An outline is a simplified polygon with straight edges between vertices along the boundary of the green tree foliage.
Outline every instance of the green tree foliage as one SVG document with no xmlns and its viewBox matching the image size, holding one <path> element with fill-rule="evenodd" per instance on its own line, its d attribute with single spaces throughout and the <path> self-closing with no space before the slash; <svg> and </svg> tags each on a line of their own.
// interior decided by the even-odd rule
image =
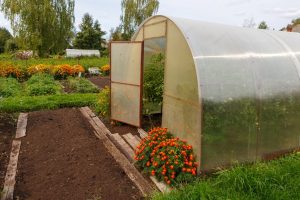
<svg viewBox="0 0 300 200">
<path fill-rule="evenodd" d="M 264 21 L 263 21 L 259 24 L 258 29 L 269 29 L 269 28 L 266 22 Z"/>
<path fill-rule="evenodd" d="M 4 27 L 0 27 L 0 53 L 4 53 L 5 49 L 5 45 L 8 40 L 12 38 L 12 36 L 9 31 L 5 28 Z"/>
<path fill-rule="evenodd" d="M 93 17 L 87 13 L 84 16 L 80 25 L 80 30 L 76 35 L 74 42 L 74 46 L 75 48 L 84 49 L 97 49 L 101 51 L 101 52 L 106 48 L 103 48 L 103 44 L 107 43 L 103 37 L 106 33 L 107 32 L 102 31 L 101 28 L 99 21 L 97 19 L 94 23 Z"/>
<path fill-rule="evenodd" d="M 5 52 L 11 53 L 16 51 L 17 49 L 18 51 L 18 46 L 16 41 L 15 38 L 10 38 L 12 39 L 8 39 L 5 44 Z"/>
<path fill-rule="evenodd" d="M 37 51 L 40 56 L 44 56 L 51 53 L 58 53 L 66 48 L 69 44 L 72 35 L 72 31 L 74 20 L 74 0 L 39 0 L 41 1 L 33 0 L 2 0 L 1 9 L 4 13 L 6 17 L 10 22 L 13 30 L 18 39 L 18 43 L 21 48 Z"/>
<path fill-rule="evenodd" d="M 299 18 L 292 20 L 293 27 L 294 26 L 300 24 L 300 18 Z"/>
<path fill-rule="evenodd" d="M 123 40 L 122 33 L 122 28 L 123 27 L 119 26 L 115 28 L 111 28 L 110 31 L 109 41 L 118 41 Z"/>
<path fill-rule="evenodd" d="M 130 40 L 133 34 L 137 28 L 144 20 L 153 15 L 157 13 L 159 6 L 159 1 L 157 0 L 122 0 L 121 4 L 122 10 L 121 20 L 121 24 L 123 31 L 123 39 L 128 40 Z"/>
</svg>

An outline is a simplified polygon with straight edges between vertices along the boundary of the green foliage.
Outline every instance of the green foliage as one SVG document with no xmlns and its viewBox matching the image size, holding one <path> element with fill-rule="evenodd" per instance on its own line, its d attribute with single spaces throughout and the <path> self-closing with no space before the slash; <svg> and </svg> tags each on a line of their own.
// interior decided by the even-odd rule
<svg viewBox="0 0 300 200">
<path fill-rule="evenodd" d="M 295 25 L 300 24 L 300 18 L 295 18 L 297 19 L 292 20 L 292 23 L 295 27 Z"/>
<path fill-rule="evenodd" d="M 245 199 L 254 200 L 277 199 L 279 200 L 300 199 L 300 169 L 300 152 L 286 157 L 265 163 L 263 162 L 255 164 L 251 166 L 238 166 L 234 168 L 216 173 L 216 177 L 212 177 L 207 179 L 201 177 L 197 182 L 187 185 L 186 186 L 173 191 L 168 194 L 155 194 L 151 199 L 158 200 L 182 200 L 189 199 L 187 200 L 210 199 L 234 199 L 238 200 Z"/>
<path fill-rule="evenodd" d="M 259 24 L 258 29 L 269 29 L 269 28 L 266 22 L 264 21 L 263 21 Z"/>
<path fill-rule="evenodd" d="M 59 94 L 61 91 L 61 87 L 59 83 L 55 82 L 54 78 L 50 75 L 46 74 L 35 74 L 37 75 L 33 75 L 26 83 L 26 94 L 30 96 L 51 95 L 49 94 Z"/>
<path fill-rule="evenodd" d="M 65 49 L 69 44 L 72 33 L 74 18 L 74 0 L 45 0 L 41 1 L 31 0 L 2 0 L 1 9 L 4 13 L 6 17 L 10 20 L 12 28 L 17 37 L 19 46 L 25 49 L 29 49 L 37 51 L 40 56 L 44 56 L 51 53 L 57 53 Z"/>
<path fill-rule="evenodd" d="M 162 54 L 156 54 L 151 57 L 151 58 L 144 70 L 144 88 L 143 86 L 144 92 L 144 96 L 148 101 L 161 103 L 163 98 L 164 78 L 164 55 Z"/>
<path fill-rule="evenodd" d="M 107 64 L 109 62 L 108 58 L 104 57 L 100 58 L 96 57 L 84 57 L 76 59 L 77 58 L 64 58 L 57 56 L 59 57 L 49 58 L 41 58 L 37 59 L 33 58 L 28 60 L 20 60 L 12 59 L 12 57 L 7 54 L 6 55 L 5 57 L 1 57 L 0 66 L 2 62 L 9 63 L 15 66 L 18 66 L 22 68 L 26 69 L 27 67 L 34 66 L 41 64 L 50 65 L 60 65 L 65 64 L 74 65 L 78 64 L 84 67 L 86 71 L 89 67 L 100 67 Z"/>
<path fill-rule="evenodd" d="M 57 95 L 37 96 L 32 96 L 12 97 L 0 99 L 0 112 L 14 113 L 17 112 L 26 112 L 39 110 L 44 109 L 55 109 L 69 107 L 80 107 L 94 105 L 97 100 L 97 94 L 55 94 Z"/>
<path fill-rule="evenodd" d="M 16 41 L 13 37 L 12 39 L 8 39 L 5 44 L 5 52 L 10 53 L 14 53 L 17 49 L 18 51 L 18 46 Z"/>
<path fill-rule="evenodd" d="M 0 97 L 4 97 L 17 96 L 21 95 L 21 91 L 22 89 L 21 84 L 16 80 L 18 79 L 12 78 L 1 78 L 0 76 Z"/>
<path fill-rule="evenodd" d="M 103 116 L 103 117 L 108 118 L 110 114 L 110 91 L 109 87 L 105 87 L 105 88 L 101 90 L 98 96 L 98 99 L 95 105 L 94 104 L 96 112 Z"/>
<path fill-rule="evenodd" d="M 77 78 L 71 77 L 68 78 L 68 83 L 69 87 L 75 91 L 75 92 L 80 93 L 95 93 L 99 92 L 99 89 L 92 83 L 88 80 L 84 78 L 80 78 L 76 77 Z"/>
<path fill-rule="evenodd" d="M 137 28 L 144 20 L 153 15 L 158 11 L 159 5 L 159 1 L 157 0 L 122 0 L 121 5 L 122 9 L 121 22 L 121 26 L 123 30 L 122 38 L 126 40 L 130 40 L 133 34 L 136 30 Z"/>
<path fill-rule="evenodd" d="M 5 49 L 6 42 L 10 39 L 12 38 L 12 36 L 8 30 L 6 28 L 0 27 L 0 54 L 3 53 L 4 53 Z"/>
<path fill-rule="evenodd" d="M 103 51 L 106 50 L 101 46 L 106 43 L 105 39 L 102 37 L 107 33 L 103 31 L 102 31 L 99 23 L 97 19 L 94 23 L 92 16 L 87 13 L 84 16 L 80 25 L 80 30 L 76 35 L 74 42 L 74 46 L 75 48 L 84 49 L 96 49 L 100 50 L 102 56 Z"/>
</svg>

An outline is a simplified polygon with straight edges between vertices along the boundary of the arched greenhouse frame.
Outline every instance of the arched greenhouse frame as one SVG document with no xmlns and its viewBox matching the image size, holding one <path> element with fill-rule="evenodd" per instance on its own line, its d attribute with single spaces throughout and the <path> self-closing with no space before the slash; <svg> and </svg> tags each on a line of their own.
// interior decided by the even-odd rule
<svg viewBox="0 0 300 200">
<path fill-rule="evenodd" d="M 167 127 L 172 134 L 188 141 L 193 147 L 199 161 L 201 170 L 208 170 L 238 162 L 251 162 L 264 159 L 270 159 L 276 156 L 300 148 L 300 34 L 283 32 L 243 28 L 163 16 L 154 16 L 144 21 L 133 37 L 131 42 L 111 42 L 111 119 L 116 120 L 140 127 L 144 104 L 143 99 L 143 82 L 144 74 L 151 56 L 159 53 L 164 55 L 163 93 L 161 106 L 162 118 L 162 127 Z"/>
</svg>

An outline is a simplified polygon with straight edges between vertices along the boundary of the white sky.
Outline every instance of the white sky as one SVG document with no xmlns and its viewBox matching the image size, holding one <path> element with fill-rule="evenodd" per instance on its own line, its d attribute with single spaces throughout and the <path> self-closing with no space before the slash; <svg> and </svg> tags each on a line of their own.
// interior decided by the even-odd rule
<svg viewBox="0 0 300 200">
<path fill-rule="evenodd" d="M 257 25 L 264 19 L 270 27 L 277 30 L 287 25 L 291 20 L 300 16 L 300 0 L 160 0 L 160 6 L 158 14 L 161 14 L 170 16 L 188 18 L 202 20 L 200 21 L 214 22 L 231 25 L 242 26 L 245 19 L 253 18 Z M 121 0 L 75 0 L 75 7 L 76 27 L 78 27 L 82 17 L 86 12 L 90 13 L 94 18 L 99 20 L 103 29 L 107 32 L 109 32 L 110 28 L 115 27 L 120 24 L 121 5 L 120 7 Z M 10 29 L 9 21 L 5 20 L 3 14 L 0 12 L 0 25 Z"/>
</svg>

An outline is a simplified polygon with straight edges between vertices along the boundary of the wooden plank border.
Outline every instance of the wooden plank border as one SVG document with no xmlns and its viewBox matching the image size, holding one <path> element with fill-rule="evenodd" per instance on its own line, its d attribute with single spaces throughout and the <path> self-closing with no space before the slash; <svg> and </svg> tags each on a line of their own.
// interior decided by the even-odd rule
<svg viewBox="0 0 300 200">
<path fill-rule="evenodd" d="M 12 144 L 12 148 L 10 156 L 9 164 L 8 165 L 6 174 L 5 179 L 4 186 L 2 194 L 1 200 L 13 200 L 13 196 L 15 183 L 16 182 L 15 180 L 17 168 L 18 158 L 20 150 L 21 145 L 21 141 L 19 140 L 13 140 Z"/>
<path fill-rule="evenodd" d="M 28 117 L 28 113 L 20 113 L 19 117 L 18 118 L 17 126 L 16 135 L 16 139 L 21 138 L 25 136 L 26 136 L 26 130 Z"/>
<path fill-rule="evenodd" d="M 114 158 L 124 171 L 127 175 L 139 189 L 144 196 L 148 196 L 150 194 L 155 190 L 152 186 L 140 173 L 130 162 L 119 150 L 111 141 L 106 134 L 108 134 L 112 135 L 110 132 L 101 121 L 98 117 L 93 117 L 90 115 L 92 112 L 88 107 L 84 107 L 79 109 L 85 118 L 88 120 L 95 130 L 95 135 L 101 140 L 108 151 Z M 94 118 L 98 118 L 97 123 L 92 119 L 96 119 Z"/>
</svg>

